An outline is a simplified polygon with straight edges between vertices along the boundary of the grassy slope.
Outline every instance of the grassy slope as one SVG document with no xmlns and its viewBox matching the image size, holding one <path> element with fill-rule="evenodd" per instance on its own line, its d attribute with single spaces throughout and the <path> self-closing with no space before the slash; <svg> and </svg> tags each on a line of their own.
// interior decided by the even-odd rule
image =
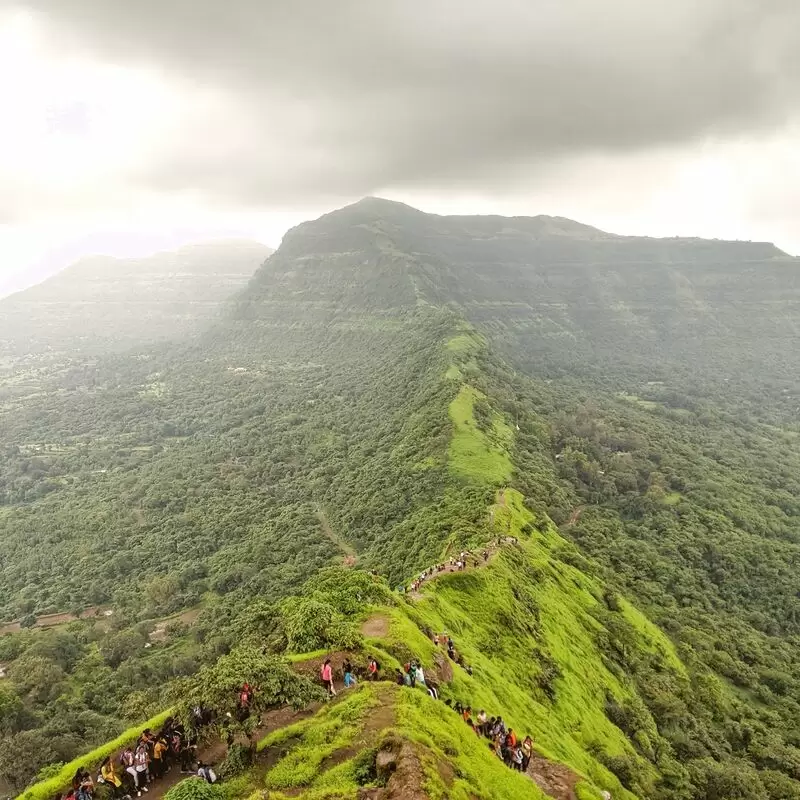
<svg viewBox="0 0 800 800">
<path fill-rule="evenodd" d="M 532 735 L 542 753 L 573 768 L 594 785 L 612 790 L 615 797 L 632 798 L 589 751 L 597 746 L 610 755 L 633 751 L 628 740 L 604 715 L 606 691 L 623 700 L 633 692 L 605 668 L 594 639 L 600 626 L 589 612 L 598 602 L 599 587 L 576 569 L 552 556 L 555 535 L 536 534 L 522 541 L 520 548 L 507 548 L 482 570 L 444 576 L 426 591 L 424 600 L 413 606 L 402 605 L 392 613 L 390 651 L 404 643 L 431 665 L 434 647 L 420 629 L 447 631 L 473 670 L 473 676 L 458 668 L 445 694 L 493 714 L 500 713 L 519 733 Z M 551 701 L 542 687 L 544 672 L 554 663 L 561 675 L 553 681 L 555 700 Z M 513 530 L 518 533 L 524 516 L 514 519 Z M 658 632 L 649 630 L 650 641 L 659 641 Z M 670 647 L 663 637 L 659 642 L 666 652 Z M 520 499 L 516 493 L 507 492 L 515 503 Z"/>
</svg>

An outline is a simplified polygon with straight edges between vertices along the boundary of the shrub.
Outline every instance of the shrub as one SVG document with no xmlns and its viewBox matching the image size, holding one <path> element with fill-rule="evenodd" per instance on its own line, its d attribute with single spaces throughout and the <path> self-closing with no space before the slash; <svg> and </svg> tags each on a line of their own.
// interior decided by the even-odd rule
<svg viewBox="0 0 800 800">
<path fill-rule="evenodd" d="M 252 750 L 248 747 L 237 743 L 230 745 L 226 758 L 222 763 L 219 771 L 221 776 L 225 778 L 230 778 L 243 772 L 249 768 L 252 764 Z"/>
<path fill-rule="evenodd" d="M 377 752 L 377 748 L 369 748 L 360 752 L 353 760 L 353 772 L 356 783 L 361 786 L 375 783 L 377 779 L 377 769 L 376 764 Z"/>
<path fill-rule="evenodd" d="M 218 786 L 210 784 L 201 778 L 195 777 L 191 777 L 181 781 L 169 790 L 165 796 L 165 800 L 223 800 L 224 796 L 223 792 Z"/>
</svg>

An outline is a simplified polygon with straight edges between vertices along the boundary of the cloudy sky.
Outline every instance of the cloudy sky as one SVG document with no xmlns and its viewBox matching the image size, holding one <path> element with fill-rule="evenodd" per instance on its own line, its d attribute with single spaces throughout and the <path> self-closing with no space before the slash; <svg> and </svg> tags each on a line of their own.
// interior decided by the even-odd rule
<svg viewBox="0 0 800 800">
<path fill-rule="evenodd" d="M 0 293 L 22 285 L 84 253 L 140 254 L 183 242 L 223 236 L 249 236 L 276 245 L 287 226 L 368 194 L 387 195 L 439 213 L 561 214 L 617 232 L 772 240 L 791 253 L 800 253 L 800 2 L 796 0 L 388 0 L 224 0 L 0 0 Z"/>
</svg>

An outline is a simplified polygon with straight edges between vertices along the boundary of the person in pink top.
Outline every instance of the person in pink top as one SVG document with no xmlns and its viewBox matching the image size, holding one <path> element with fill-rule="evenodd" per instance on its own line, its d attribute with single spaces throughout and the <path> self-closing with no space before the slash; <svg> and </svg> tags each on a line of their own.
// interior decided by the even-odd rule
<svg viewBox="0 0 800 800">
<path fill-rule="evenodd" d="M 331 663 L 329 658 L 326 658 L 321 668 L 321 678 L 329 697 L 337 695 L 334 687 L 332 669 Z"/>
</svg>

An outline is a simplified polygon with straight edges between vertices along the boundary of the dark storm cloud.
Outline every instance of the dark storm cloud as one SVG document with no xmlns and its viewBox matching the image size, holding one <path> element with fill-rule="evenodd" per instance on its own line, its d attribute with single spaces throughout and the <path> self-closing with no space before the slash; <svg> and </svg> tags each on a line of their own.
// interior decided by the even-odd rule
<svg viewBox="0 0 800 800">
<path fill-rule="evenodd" d="M 31 0 L 23 4 L 40 12 L 56 46 L 91 51 L 105 60 L 159 67 L 167 81 L 180 81 L 187 93 L 201 91 L 218 100 L 212 118 L 200 116 L 167 140 L 140 180 L 155 189 L 198 189 L 246 201 L 361 194 L 383 187 L 417 184 L 444 186 L 452 182 L 489 186 L 532 174 L 536 167 L 587 152 L 636 150 L 691 141 L 708 135 L 735 136 L 780 126 L 796 115 L 800 101 L 800 59 L 794 38 L 800 27 L 800 0 L 496 0 L 481 2 L 466 0 L 325 0 L 282 2 L 255 0 Z"/>
</svg>

